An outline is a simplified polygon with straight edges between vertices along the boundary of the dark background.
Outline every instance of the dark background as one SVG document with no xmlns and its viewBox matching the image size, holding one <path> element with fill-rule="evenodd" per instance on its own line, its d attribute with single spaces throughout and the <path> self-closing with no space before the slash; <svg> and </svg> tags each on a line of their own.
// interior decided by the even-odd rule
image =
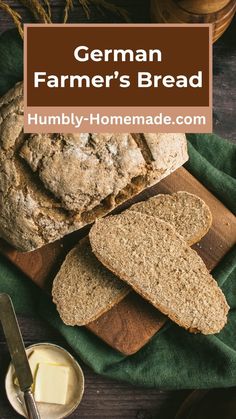
<svg viewBox="0 0 236 419">
<path fill-rule="evenodd" d="M 155 389 L 148 389 L 138 388 L 103 378 L 95 374 L 87 367 L 82 365 L 85 375 L 85 394 L 80 406 L 69 418 L 91 419 L 173 419 L 180 405 L 190 391 L 162 391 Z M 214 131 L 223 137 L 235 141 L 236 137 L 236 87 L 235 83 L 236 67 L 236 18 L 221 39 L 214 44 L 214 81 L 213 90 L 214 96 L 213 100 L 214 112 Z M 56 343 L 67 348 L 66 343 L 57 332 L 41 321 L 20 317 L 20 324 L 26 345 L 43 341 Z M 4 388 L 4 377 L 9 361 L 9 357 L 4 338 L 0 329 L 0 419 L 16 419 L 20 417 L 13 412 L 6 399 Z M 149 0 L 143 0 L 113 0 L 114 3 L 124 6 L 129 11 L 133 22 L 149 22 Z M 90 22 L 115 22 L 122 21 L 106 12 L 103 16 L 95 7 L 91 7 L 91 13 Z M 54 22 L 62 20 L 63 0 L 52 0 Z M 87 18 L 81 8 L 75 7 L 70 22 L 87 22 Z M 9 17 L 0 11 L 0 32 L 13 27 L 13 23 Z M 24 17 L 24 21 L 32 21 L 30 14 L 23 9 L 15 0 L 8 0 L 9 4 L 16 7 Z"/>
</svg>

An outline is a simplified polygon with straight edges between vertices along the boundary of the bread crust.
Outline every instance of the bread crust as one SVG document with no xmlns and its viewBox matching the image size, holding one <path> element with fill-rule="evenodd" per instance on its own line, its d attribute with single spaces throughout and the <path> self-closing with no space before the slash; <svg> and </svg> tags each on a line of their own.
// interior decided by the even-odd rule
<svg viewBox="0 0 236 419">
<path fill-rule="evenodd" d="M 165 222 L 148 215 L 138 213 L 133 210 L 133 217 L 138 217 L 139 232 L 137 229 L 137 234 L 140 234 L 142 219 L 146 219 L 146 224 L 153 228 L 154 224 L 161 226 L 166 229 L 171 236 L 175 246 L 182 246 L 188 253 L 191 252 L 192 258 L 196 260 L 201 267 L 204 277 L 208 282 L 206 285 L 211 288 L 212 292 L 216 297 L 215 302 L 222 312 L 217 314 L 220 318 L 212 319 L 213 323 L 211 326 L 207 324 L 202 325 L 202 320 L 199 321 L 199 325 L 195 325 L 195 319 L 191 319 L 191 312 L 189 313 L 191 321 L 186 321 L 181 314 L 182 307 L 179 307 L 179 311 L 173 311 L 172 307 L 167 308 L 167 304 L 163 304 L 158 296 L 158 289 L 154 299 L 154 294 L 145 291 L 145 284 L 141 280 L 134 280 L 135 277 L 127 275 L 127 269 L 116 269 L 117 263 L 114 264 L 114 253 L 110 256 L 109 250 L 113 251 L 115 243 L 111 241 L 112 234 L 108 227 L 110 222 L 118 224 L 123 217 L 132 217 L 128 212 L 115 216 L 110 216 L 105 219 L 96 222 L 90 231 L 89 236 L 92 249 L 95 255 L 101 262 L 105 266 L 121 279 L 131 286 L 135 291 L 157 308 L 161 312 L 166 315 L 173 321 L 190 332 L 195 333 L 212 334 L 219 333 L 226 323 L 229 307 L 223 293 L 213 278 L 208 272 L 202 260 L 195 251 L 188 247 L 186 243 L 180 235 L 176 233 L 172 226 Z M 110 247 L 107 241 L 104 241 L 101 232 L 101 226 L 108 236 L 112 247 Z M 194 274 L 194 270 L 189 265 L 189 270 Z M 123 237 L 125 234 L 125 227 L 122 231 Z M 161 246 L 166 246 L 163 241 Z M 133 258 L 131 252 L 129 257 Z M 140 275 L 137 271 L 137 277 Z M 190 306 L 193 307 L 195 303 Z M 121 226 L 122 229 L 122 221 Z"/>
<path fill-rule="evenodd" d="M 136 203 L 129 208 L 129 210 L 143 213 L 148 215 L 152 215 L 164 221 L 169 222 L 182 237 L 189 246 L 192 246 L 202 239 L 209 231 L 212 225 L 212 214 L 206 203 L 198 196 L 185 191 L 179 191 L 172 194 L 159 194 L 141 202 Z"/>
<path fill-rule="evenodd" d="M 147 187 L 157 182 L 182 165 L 188 159 L 186 138 L 184 134 L 143 134 L 143 143 L 139 146 L 135 136 L 130 134 L 76 134 L 24 135 L 23 130 L 23 84 L 19 83 L 0 100 L 0 236 L 10 243 L 19 251 L 28 252 L 54 241 L 94 221 L 97 217 L 102 217 L 125 201 L 133 197 Z M 145 159 L 143 144 L 150 150 L 151 162 Z"/>
<path fill-rule="evenodd" d="M 123 283 L 104 267 L 100 263 L 93 254 L 90 245 L 88 236 L 79 242 L 79 244 L 69 252 L 54 280 L 52 292 L 53 301 L 56 305 L 61 318 L 65 324 L 72 326 L 83 326 L 95 320 L 110 309 L 117 304 L 129 293 L 130 289 L 127 285 Z"/>
<path fill-rule="evenodd" d="M 206 204 L 199 198 L 195 195 L 183 191 L 172 195 L 159 195 L 148 200 L 135 204 L 126 211 L 139 211 L 143 213 L 148 213 L 153 210 L 155 216 L 155 209 L 161 201 L 168 202 L 171 198 L 174 203 L 181 198 L 180 204 L 185 208 L 186 201 L 190 200 L 196 203 L 197 199 L 198 206 L 197 210 L 201 209 L 200 217 L 204 217 L 202 224 L 198 224 L 199 234 L 191 235 L 191 240 L 187 240 L 190 245 L 195 243 L 206 234 L 210 227 L 212 220 L 212 216 L 210 211 Z M 57 305 L 59 313 L 65 324 L 72 325 L 84 325 L 95 320 L 122 300 L 129 292 L 129 287 L 124 293 L 123 291 L 118 295 L 112 296 L 106 307 L 103 310 L 97 309 L 93 316 L 92 315 L 82 322 L 78 318 L 73 320 L 72 319 L 69 311 L 67 310 L 65 315 L 62 307 L 61 301 L 64 298 L 57 298 L 60 293 L 63 282 L 67 280 L 65 276 L 63 279 L 63 274 L 60 269 L 59 273 L 54 282 L 53 289 L 53 300 Z M 67 257 L 62 266 L 62 268 L 70 263 L 70 257 L 72 250 Z M 182 212 L 178 207 L 178 214 L 174 213 L 175 217 L 180 218 L 182 223 Z M 87 238 L 81 240 L 79 246 L 87 246 Z M 196 217 L 190 227 L 190 234 L 191 232 L 191 228 L 195 228 L 195 221 Z M 161 210 L 163 212 L 167 210 L 166 206 L 162 206 Z M 189 227 L 187 233 L 187 235 L 184 239 L 189 238 Z M 173 206 L 172 206 L 170 211 L 174 211 Z M 81 276 L 78 270 L 78 277 Z M 93 303 L 91 300 L 91 305 L 93 308 Z M 162 214 L 164 219 L 165 214 Z M 188 222 L 188 217 L 185 218 Z M 159 211 L 157 215 L 160 215 Z M 104 274 L 106 273 L 104 268 Z"/>
<path fill-rule="evenodd" d="M 60 306 L 59 306 L 57 297 L 53 297 L 53 301 L 56 306 L 62 321 L 67 325 L 70 326 L 85 326 L 95 321 L 100 317 L 111 309 L 120 302 L 129 294 L 130 290 L 129 289 L 125 292 L 123 292 L 118 296 L 108 303 L 106 307 L 97 311 L 92 315 L 85 320 L 71 320 L 71 317 L 63 314 L 63 310 L 61 310 Z M 57 287 L 55 286 L 53 294 L 55 296 L 57 293 Z"/>
</svg>

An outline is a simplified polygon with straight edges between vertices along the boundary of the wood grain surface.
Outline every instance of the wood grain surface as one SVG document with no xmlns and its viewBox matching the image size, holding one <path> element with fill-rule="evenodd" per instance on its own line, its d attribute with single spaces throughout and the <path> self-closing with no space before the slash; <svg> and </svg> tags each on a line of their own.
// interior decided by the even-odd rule
<svg viewBox="0 0 236 419">
<path fill-rule="evenodd" d="M 103 419 L 173 419 L 185 397 L 191 392 L 187 391 L 163 391 L 159 389 L 151 389 L 139 388 L 102 377 L 96 374 L 89 368 L 83 365 L 83 370 L 85 374 L 86 389 L 84 397 L 80 406 L 69 418 L 74 419 L 88 419 L 92 418 Z M 236 18 L 225 33 L 214 45 L 213 51 L 214 59 L 213 117 L 214 121 L 214 131 L 223 137 L 236 142 L 236 123 L 235 119 L 236 99 L 236 86 L 235 82 L 236 66 Z M 24 339 L 27 345 L 39 342 L 50 341 L 61 345 L 70 350 L 60 335 L 45 322 L 25 317 L 20 317 L 20 324 Z M 4 379 L 7 367 L 10 360 L 4 337 L 0 328 L 0 419 L 20 419 L 20 416 L 13 411 L 6 398 L 4 387 Z M 127 7 L 133 22 L 149 22 L 149 0 L 111 0 L 115 3 Z M 114 22 L 118 19 L 106 13 L 102 15 L 92 6 L 92 15 L 90 21 L 98 23 L 102 21 Z M 14 26 L 10 17 L 0 11 L 0 33 Z M 53 15 L 56 22 L 62 15 L 63 0 L 54 0 Z M 17 0 L 8 0 L 23 16 L 28 22 L 32 20 L 30 16 Z M 83 11 L 76 6 L 71 21 L 87 21 Z"/>
<path fill-rule="evenodd" d="M 196 0 L 191 0 L 183 2 L 172 0 L 151 0 L 151 17 L 154 22 L 173 23 L 213 23 L 213 42 L 215 42 L 223 33 L 226 30 L 234 16 L 236 8 L 236 4 L 235 0 L 207 2 L 204 0 L 199 0 L 196 5 Z"/>
<path fill-rule="evenodd" d="M 202 258 L 210 272 L 236 242 L 236 219 L 234 215 L 199 182 L 184 168 L 180 168 L 169 176 L 154 186 L 146 190 L 120 207 L 115 212 L 128 207 L 135 202 L 146 199 L 160 193 L 171 193 L 182 190 L 194 193 L 203 199 L 210 207 L 213 217 L 212 227 L 206 236 L 197 244 L 192 246 Z M 159 331 L 168 319 L 160 313 L 145 301 L 132 292 L 125 299 L 99 318 L 86 326 L 91 331 L 111 346 L 126 355 L 131 355 L 145 345 L 155 333 Z M 36 283 L 44 289 L 49 291 L 54 277 L 67 252 L 82 237 L 87 234 L 88 229 L 86 228 L 59 241 L 29 253 L 19 253 L 12 249 L 3 242 L 1 244 L 1 252 Z"/>
<path fill-rule="evenodd" d="M 206 14 L 216 12 L 225 7 L 229 2 L 229 0 L 215 0 L 211 1 L 201 0 L 178 0 L 178 4 L 184 9 L 192 13 L 201 13 Z"/>
<path fill-rule="evenodd" d="M 210 207 L 213 217 L 212 227 L 206 236 L 197 244 L 192 246 L 203 259 L 210 272 L 213 269 L 229 250 L 236 242 L 236 219 L 234 215 L 199 182 L 184 168 L 180 168 L 172 174 L 153 187 L 140 194 L 134 201 L 146 199 L 159 193 L 172 193 L 179 190 L 183 190 L 194 193 L 203 199 Z M 126 297 L 123 301 L 102 316 L 96 321 L 89 324 L 88 328 L 114 348 L 128 355 L 133 353 L 140 349 L 165 324 L 166 318 L 142 299 L 138 298 L 134 293 Z"/>
</svg>

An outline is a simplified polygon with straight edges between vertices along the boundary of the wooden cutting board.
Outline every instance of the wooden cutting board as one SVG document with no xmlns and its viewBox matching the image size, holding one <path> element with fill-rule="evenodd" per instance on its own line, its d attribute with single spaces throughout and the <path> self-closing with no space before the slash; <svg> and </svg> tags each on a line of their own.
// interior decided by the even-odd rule
<svg viewBox="0 0 236 419">
<path fill-rule="evenodd" d="M 159 193 L 171 193 L 182 190 L 194 193 L 203 199 L 210 207 L 213 217 L 213 225 L 207 235 L 197 244 L 193 247 L 203 259 L 210 271 L 212 270 L 236 242 L 236 218 L 226 207 L 184 168 L 181 168 L 156 185 L 143 192 L 138 196 L 122 205 L 116 212 L 128 207 L 135 202 L 146 199 Z M 133 354 L 146 344 L 150 339 L 167 321 L 166 317 L 132 291 L 126 298 L 97 320 L 89 324 L 87 328 L 115 349 L 127 355 Z M 0 245 L 0 251 L 38 285 L 46 291 L 50 292 L 53 279 L 68 251 L 83 237 L 88 233 L 90 228 L 86 227 L 78 232 L 72 234 L 61 240 L 30 253 L 19 253 L 2 241 Z"/>
</svg>

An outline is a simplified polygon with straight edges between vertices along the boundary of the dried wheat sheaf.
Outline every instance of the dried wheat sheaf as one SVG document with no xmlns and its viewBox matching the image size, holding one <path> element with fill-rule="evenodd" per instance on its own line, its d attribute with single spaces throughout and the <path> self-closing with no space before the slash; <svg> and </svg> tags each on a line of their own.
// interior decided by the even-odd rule
<svg viewBox="0 0 236 419">
<path fill-rule="evenodd" d="M 77 0 L 77 2 L 74 0 L 65 0 L 63 23 L 67 22 L 69 17 L 69 13 L 73 10 L 73 8 L 77 3 L 77 6 L 82 7 L 87 18 L 90 19 L 90 6 L 93 5 L 97 7 L 101 13 L 104 13 L 104 9 L 114 14 L 118 15 L 127 22 L 130 21 L 128 13 L 126 9 L 122 7 L 116 5 L 106 0 Z M 42 0 L 42 2 L 39 0 L 18 0 L 24 7 L 30 11 L 36 22 L 48 24 L 48 23 L 52 23 L 52 17 L 50 0 Z M 9 14 L 12 18 L 17 28 L 22 39 L 24 35 L 23 31 L 22 22 L 22 18 L 20 14 L 9 5 L 6 1 L 0 0 L 0 9 L 5 12 Z"/>
</svg>

